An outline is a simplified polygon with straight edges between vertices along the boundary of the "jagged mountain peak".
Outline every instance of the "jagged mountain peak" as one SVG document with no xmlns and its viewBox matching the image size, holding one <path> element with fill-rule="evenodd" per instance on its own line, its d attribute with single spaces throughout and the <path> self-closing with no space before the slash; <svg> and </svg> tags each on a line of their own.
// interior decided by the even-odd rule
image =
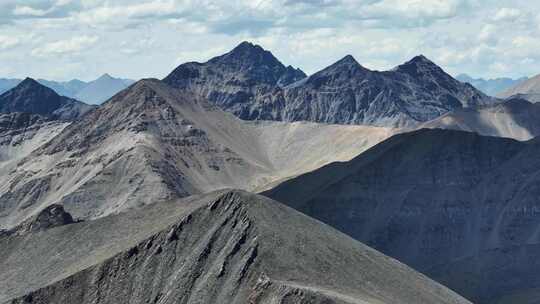
<svg viewBox="0 0 540 304">
<path fill-rule="evenodd" d="M 35 80 L 28 77 L 12 89 L 0 95 L 0 112 L 6 113 L 17 112 L 29 113 L 42 115 L 51 113 L 66 103 L 67 99 L 59 95 L 53 90 L 39 83 Z"/>
<path fill-rule="evenodd" d="M 233 53 L 237 53 L 256 52 L 261 52 L 265 51 L 260 45 L 254 44 L 248 41 L 243 41 L 232 50 Z"/>
<path fill-rule="evenodd" d="M 423 54 L 419 54 L 411 59 L 410 62 L 419 63 L 435 64 L 433 62 L 424 55 Z"/>
<path fill-rule="evenodd" d="M 359 64 L 356 60 L 352 55 L 348 54 L 338 61 L 337 63 L 346 64 Z"/>
<path fill-rule="evenodd" d="M 100 77 L 96 79 L 97 81 L 102 80 L 109 80 L 116 79 L 110 75 L 111 74 L 105 73 L 104 74 L 100 76 Z"/>
<path fill-rule="evenodd" d="M 437 71 L 441 73 L 445 72 L 436 64 L 425 56 L 423 55 L 419 55 L 414 57 L 410 60 L 400 65 L 394 69 L 396 71 L 410 74 L 417 75 L 423 72 L 430 71 Z"/>
<path fill-rule="evenodd" d="M 15 87 L 1 95 L 0 96 L 0 113 L 12 113 L 16 112 L 41 115 L 52 119 L 71 120 L 80 116 L 93 108 L 79 101 L 58 94 L 52 89 L 39 83 L 39 82 L 31 78 L 26 78 Z"/>
<path fill-rule="evenodd" d="M 261 96 L 307 77 L 305 73 L 298 69 L 287 67 L 282 63 L 270 52 L 257 45 L 247 42 L 242 42 L 231 51 L 223 55 L 215 57 L 204 63 L 189 62 L 180 65 L 162 80 L 172 87 L 194 92 L 205 99 L 234 113 L 244 119 L 250 119 L 252 115 L 251 110 L 245 107 L 249 100 L 254 100 L 257 96 Z"/>
<path fill-rule="evenodd" d="M 321 77 L 325 78 L 329 75 L 339 74 L 344 72 L 349 75 L 360 72 L 361 73 L 369 72 L 369 70 L 364 67 L 357 62 L 355 58 L 351 55 L 346 55 L 346 56 L 337 61 L 331 65 L 320 71 L 310 76 L 310 80 L 317 79 Z"/>
<path fill-rule="evenodd" d="M 19 85 L 19 86 L 23 85 L 26 86 L 33 85 L 40 86 L 39 82 L 38 82 L 34 79 L 30 77 L 26 77 Z"/>
<path fill-rule="evenodd" d="M 36 80 L 32 78 L 28 77 L 22 81 L 14 88 L 12 90 L 13 92 L 38 94 L 49 95 L 54 95 L 59 96 L 55 91 L 41 84 Z"/>
<path fill-rule="evenodd" d="M 237 65 L 246 66 L 263 66 L 285 68 L 283 64 L 269 51 L 262 48 L 261 46 L 253 44 L 249 42 L 243 42 L 229 52 L 221 56 L 216 57 L 210 60 L 209 63 L 233 64 Z"/>
<path fill-rule="evenodd" d="M 324 74 L 345 71 L 343 70 L 352 71 L 368 72 L 369 70 L 361 65 L 352 55 L 346 55 L 346 56 L 342 58 L 326 68 L 321 71 Z M 318 73 L 314 74 L 315 75 Z"/>
</svg>

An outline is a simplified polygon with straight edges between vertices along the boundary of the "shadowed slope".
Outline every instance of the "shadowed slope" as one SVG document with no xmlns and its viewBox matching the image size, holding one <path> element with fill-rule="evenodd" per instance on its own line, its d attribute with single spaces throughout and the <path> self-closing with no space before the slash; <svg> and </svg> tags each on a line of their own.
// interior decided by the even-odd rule
<svg viewBox="0 0 540 304">
<path fill-rule="evenodd" d="M 283 183 L 265 194 L 326 223 L 424 273 L 475 302 L 492 303 L 505 299 L 502 303 L 533 303 L 539 299 L 534 296 L 540 288 L 540 281 L 537 277 L 540 265 L 537 261 L 540 256 L 540 221 L 538 217 L 538 188 L 540 172 L 540 146 L 537 140 L 524 143 L 509 139 L 481 136 L 471 133 L 446 130 L 421 130 L 415 132 L 397 135 L 377 145 L 349 162 L 331 164 Z"/>
</svg>

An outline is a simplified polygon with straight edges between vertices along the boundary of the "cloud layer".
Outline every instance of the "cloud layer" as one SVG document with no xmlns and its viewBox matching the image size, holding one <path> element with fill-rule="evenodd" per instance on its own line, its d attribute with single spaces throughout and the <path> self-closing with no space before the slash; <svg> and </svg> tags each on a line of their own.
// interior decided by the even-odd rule
<svg viewBox="0 0 540 304">
<path fill-rule="evenodd" d="M 80 78 L 89 79 L 106 72 L 125 77 L 162 77 L 181 62 L 205 60 L 230 49 L 243 40 L 251 40 L 269 49 L 286 64 L 293 64 L 311 73 L 348 54 L 352 54 L 365 66 L 375 69 L 388 69 L 422 52 L 453 74 L 464 72 L 476 76 L 488 77 L 533 75 L 540 73 L 540 5 L 532 1 L 490 0 L 238 0 L 219 1 L 191 0 L 1 0 L 0 8 L 0 77 L 20 77 L 29 76 L 58 79 Z"/>
</svg>

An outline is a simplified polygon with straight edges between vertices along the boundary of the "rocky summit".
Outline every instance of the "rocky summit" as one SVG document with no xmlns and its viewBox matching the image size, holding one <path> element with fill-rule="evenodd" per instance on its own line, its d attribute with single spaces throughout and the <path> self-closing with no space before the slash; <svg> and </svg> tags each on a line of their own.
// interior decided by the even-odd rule
<svg viewBox="0 0 540 304">
<path fill-rule="evenodd" d="M 281 87 L 307 77 L 301 70 L 285 66 L 268 51 L 259 46 L 247 42 L 243 42 L 227 54 L 213 58 L 205 63 L 190 62 L 180 65 L 165 78 L 164 82 L 174 87 L 195 92 L 213 103 L 243 119 L 266 119 L 271 120 L 275 117 L 270 114 L 259 111 L 258 115 L 254 115 L 252 111 L 257 111 L 254 104 L 261 96 L 272 92 Z"/>
<path fill-rule="evenodd" d="M 487 96 L 470 85 L 457 81 L 424 56 L 418 56 L 390 71 L 372 71 L 360 65 L 353 57 L 349 55 L 321 71 L 307 77 L 302 72 L 291 67 L 287 68 L 270 53 L 259 46 L 244 42 L 227 54 L 212 59 L 205 63 L 183 63 L 163 80 L 174 87 L 192 91 L 203 96 L 213 103 L 243 119 L 257 120 L 308 121 L 345 124 L 358 124 L 395 127 L 412 126 L 435 118 L 453 109 L 495 103 L 495 99 Z"/>
</svg>

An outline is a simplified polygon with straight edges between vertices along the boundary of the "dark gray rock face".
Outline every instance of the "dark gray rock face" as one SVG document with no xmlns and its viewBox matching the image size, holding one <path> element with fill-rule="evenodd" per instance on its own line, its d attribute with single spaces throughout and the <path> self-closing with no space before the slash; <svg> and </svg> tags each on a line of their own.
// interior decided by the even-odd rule
<svg viewBox="0 0 540 304">
<path fill-rule="evenodd" d="M 272 120 L 274 117 L 272 113 L 258 111 L 258 105 L 253 105 L 261 96 L 274 91 L 283 86 L 307 77 L 301 70 L 285 66 L 274 57 L 270 52 L 248 42 L 243 42 L 227 54 L 213 58 L 205 63 L 198 63 L 192 62 L 180 65 L 164 79 L 164 82 L 174 87 L 193 91 L 217 105 L 233 113 L 243 119 L 263 119 Z"/>
<path fill-rule="evenodd" d="M 415 132 L 397 135 L 376 146 L 349 162 L 332 164 L 284 183 L 266 194 L 326 223 L 420 271 L 476 303 L 533 303 L 538 301 L 540 263 L 539 202 L 540 145 L 537 139 L 526 143 L 508 139 L 481 136 L 471 133 L 443 130 L 421 130 Z"/>
<path fill-rule="evenodd" d="M 15 113 L 4 114 L 0 114 L 0 133 L 8 132 L 12 130 L 17 130 L 26 129 L 38 123 L 46 121 L 46 118 L 40 115 L 32 114 L 28 113 L 14 112 Z"/>
<path fill-rule="evenodd" d="M 423 56 L 419 56 L 391 71 L 381 72 L 371 71 L 363 67 L 351 56 L 347 56 L 335 64 L 311 76 L 305 80 L 285 88 L 282 99 L 284 120 L 307 120 L 331 123 L 362 124 L 399 127 L 410 126 L 433 119 L 453 109 L 491 103 L 493 100 L 469 85 L 462 84 L 447 74 L 443 70 Z"/>
<path fill-rule="evenodd" d="M 41 232 L 0 239 L 0 303 L 77 303 L 81 304 L 94 303 L 134 304 L 151 303 L 173 304 L 208 303 L 279 303 L 300 304 L 405 303 L 426 304 L 430 303 L 465 304 L 470 303 L 453 292 L 372 249 L 323 224 L 269 199 L 239 191 L 220 191 L 179 201 L 152 205 L 143 209 L 101 219 L 63 226 Z"/>
<path fill-rule="evenodd" d="M 59 205 L 51 205 L 41 211 L 34 217 L 30 218 L 13 229 L 4 231 L 3 235 L 20 235 L 33 232 L 43 231 L 52 228 L 70 224 L 75 223 L 74 219 L 69 213 L 64 210 L 63 206 Z"/>
<path fill-rule="evenodd" d="M 30 78 L 26 78 L 14 88 L 0 95 L 0 113 L 11 113 L 18 112 L 39 115 L 53 119 L 68 120 L 72 120 L 76 119 L 92 109 L 93 107 L 73 99 L 58 95 L 55 91 L 45 86 Z"/>
<path fill-rule="evenodd" d="M 329 67 L 306 78 L 302 72 L 291 67 L 286 68 L 267 51 L 258 46 L 247 43 L 243 43 L 229 53 L 215 58 L 205 63 L 188 63 L 181 65 L 163 80 L 171 86 L 196 92 L 222 108 L 233 113 L 242 119 L 255 120 L 310 121 L 343 124 L 365 124 L 383 126 L 412 126 L 435 118 L 453 109 L 492 103 L 496 100 L 487 96 L 468 84 L 464 84 L 454 79 L 435 64 L 423 56 L 419 56 L 391 71 L 381 72 L 368 70 L 357 63 L 355 59 L 349 55 Z"/>
</svg>

